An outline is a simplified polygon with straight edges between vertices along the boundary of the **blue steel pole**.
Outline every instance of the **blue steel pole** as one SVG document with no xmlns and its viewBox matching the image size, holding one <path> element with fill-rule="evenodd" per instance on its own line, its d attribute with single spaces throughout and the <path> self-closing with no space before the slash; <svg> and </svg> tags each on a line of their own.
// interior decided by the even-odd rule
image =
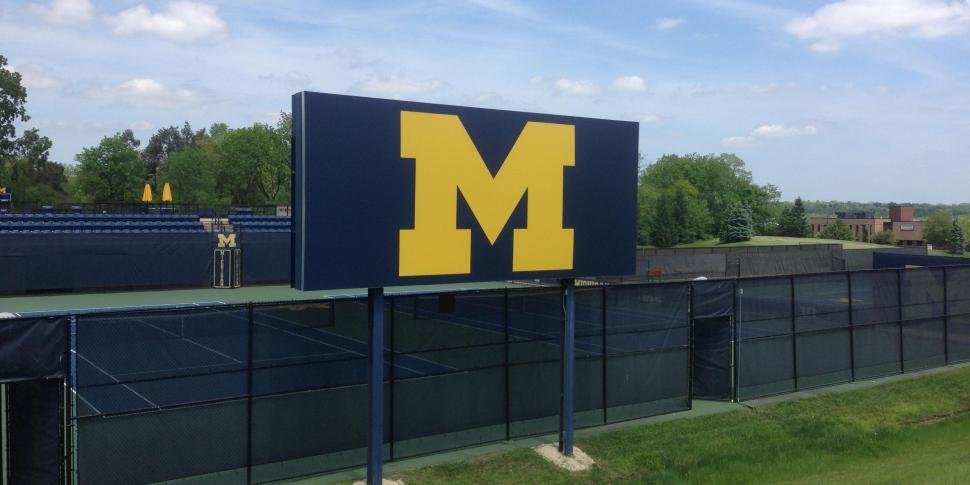
<svg viewBox="0 0 970 485">
<path fill-rule="evenodd" d="M 560 452 L 566 456 L 573 456 L 574 388 L 575 306 L 575 288 L 574 279 L 562 279 L 562 287 L 564 291 L 564 322 L 562 336 L 562 393 L 560 441 L 559 446 Z"/>
<path fill-rule="evenodd" d="M 368 288 L 369 348 L 368 354 L 369 374 L 368 388 L 369 392 L 369 436 L 367 470 L 367 484 L 372 485 L 380 485 L 382 481 L 383 441 L 384 357 L 384 295 L 383 288 Z"/>
</svg>

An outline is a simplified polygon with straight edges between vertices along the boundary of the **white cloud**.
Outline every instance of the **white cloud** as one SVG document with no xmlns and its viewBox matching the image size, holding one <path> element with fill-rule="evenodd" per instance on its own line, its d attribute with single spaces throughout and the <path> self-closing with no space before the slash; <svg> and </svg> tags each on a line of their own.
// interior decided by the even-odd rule
<svg viewBox="0 0 970 485">
<path fill-rule="evenodd" d="M 754 128 L 748 135 L 727 137 L 722 139 L 721 143 L 726 146 L 740 147 L 753 146 L 765 139 L 772 138 L 784 138 L 815 135 L 818 130 L 814 125 L 807 125 L 800 127 L 789 126 L 778 124 L 766 124 Z"/>
<path fill-rule="evenodd" d="M 620 91 L 637 92 L 643 92 L 647 90 L 647 84 L 642 77 L 634 75 L 627 76 L 622 76 L 615 79 L 611 84 L 613 88 Z"/>
<path fill-rule="evenodd" d="M 809 16 L 798 17 L 786 23 L 785 28 L 789 33 L 801 39 L 813 41 L 812 50 L 822 53 L 836 52 L 842 49 L 846 40 L 853 37 L 866 36 L 894 35 L 930 39 L 964 33 L 970 30 L 970 1 L 929 0 L 843 0 L 825 5 Z"/>
<path fill-rule="evenodd" d="M 400 75 L 394 75 L 390 76 L 371 76 L 358 82 L 351 87 L 351 91 L 396 97 L 402 96 L 428 94 L 439 91 L 448 87 L 447 83 L 443 81 L 435 79 L 421 80 L 409 80 Z"/>
<path fill-rule="evenodd" d="M 544 80 L 543 76 L 539 75 L 533 75 L 528 81 L 532 84 L 539 84 L 543 82 Z"/>
<path fill-rule="evenodd" d="M 680 18 L 661 18 L 656 21 L 656 28 L 660 30 L 670 30 L 676 28 L 684 23 L 686 19 Z"/>
<path fill-rule="evenodd" d="M 645 124 L 652 124 L 661 122 L 661 117 L 657 115 L 653 114 L 643 114 L 638 117 L 638 122 Z"/>
<path fill-rule="evenodd" d="M 226 36 L 227 26 L 217 13 L 214 5 L 185 1 L 170 1 L 162 11 L 154 12 L 142 4 L 120 12 L 116 15 L 105 17 L 105 21 L 117 35 L 126 35 L 147 33 L 156 35 L 175 42 L 194 42 L 206 39 L 216 39 Z"/>
<path fill-rule="evenodd" d="M 28 7 L 31 12 L 49 23 L 60 25 L 67 25 L 84 23 L 90 21 L 94 14 L 94 7 L 89 0 L 52 0 L 49 5 L 35 4 L 30 4 Z"/>
<path fill-rule="evenodd" d="M 597 86 L 592 82 L 584 80 L 573 80 L 562 78 L 555 81 L 555 88 L 560 94 L 569 95 L 586 95 L 595 94 L 598 90 Z"/>
<path fill-rule="evenodd" d="M 164 108 L 176 108 L 198 104 L 199 98 L 195 92 L 183 88 L 172 89 L 153 79 L 145 78 L 138 78 L 126 81 L 114 86 L 102 87 L 91 90 L 87 94 L 91 97 L 95 98 L 119 100 L 131 105 L 136 106 Z"/>
<path fill-rule="evenodd" d="M 16 67 L 14 70 L 21 74 L 23 86 L 29 89 L 55 89 L 60 88 L 64 84 L 63 80 L 48 74 L 46 67 L 38 64 L 24 64 Z"/>
<path fill-rule="evenodd" d="M 790 127 L 778 124 L 770 124 L 760 126 L 751 131 L 751 135 L 758 137 L 789 137 L 807 135 L 813 135 L 817 133 L 816 127 L 812 125 L 807 125 L 803 127 Z"/>
</svg>

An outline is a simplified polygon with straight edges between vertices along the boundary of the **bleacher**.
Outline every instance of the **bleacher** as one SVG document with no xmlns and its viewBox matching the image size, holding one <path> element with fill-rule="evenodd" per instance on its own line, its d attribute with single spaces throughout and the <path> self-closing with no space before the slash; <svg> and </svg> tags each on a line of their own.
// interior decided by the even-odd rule
<svg viewBox="0 0 970 485">
<path fill-rule="evenodd" d="M 229 222 L 237 232 L 291 232 L 291 217 L 285 216 L 242 214 L 237 213 L 229 215 Z"/>
<path fill-rule="evenodd" d="M 183 214 L 85 214 L 63 213 L 0 213 L 0 234 L 5 233 L 132 233 L 155 232 L 201 232 L 205 230 L 197 215 Z"/>
</svg>

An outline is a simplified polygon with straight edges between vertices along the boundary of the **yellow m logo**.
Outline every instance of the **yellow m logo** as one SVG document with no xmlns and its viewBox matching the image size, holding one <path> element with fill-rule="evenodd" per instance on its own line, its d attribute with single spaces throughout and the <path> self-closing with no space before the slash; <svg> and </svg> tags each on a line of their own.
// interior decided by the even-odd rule
<svg viewBox="0 0 970 485">
<path fill-rule="evenodd" d="M 219 233 L 221 234 L 217 234 L 218 238 L 218 248 L 236 248 L 236 234 L 228 234 L 228 235 Z"/>
<path fill-rule="evenodd" d="M 513 271 L 569 270 L 573 268 L 573 229 L 563 229 L 563 166 L 575 166 L 575 130 L 573 125 L 532 122 L 526 124 L 496 176 L 492 176 L 458 116 L 401 111 L 401 157 L 415 159 L 415 228 L 400 230 L 399 276 L 466 274 L 471 273 L 471 229 L 457 229 L 457 192 L 461 192 L 490 243 L 494 244 L 522 197 L 528 195 L 527 228 L 513 230 Z"/>
</svg>

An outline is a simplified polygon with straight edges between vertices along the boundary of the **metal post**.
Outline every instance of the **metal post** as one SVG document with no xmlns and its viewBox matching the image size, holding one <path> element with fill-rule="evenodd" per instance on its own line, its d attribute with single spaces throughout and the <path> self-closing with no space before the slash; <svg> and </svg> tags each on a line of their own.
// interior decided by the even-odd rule
<svg viewBox="0 0 970 485">
<path fill-rule="evenodd" d="M 740 378 L 741 346 L 741 332 L 742 312 L 743 308 L 741 300 L 743 296 L 743 290 L 738 279 L 733 282 L 732 299 L 732 340 L 731 377 L 733 402 L 740 402 L 740 391 L 739 387 L 741 382 Z"/>
<path fill-rule="evenodd" d="M 905 373 L 904 348 L 903 312 L 902 299 L 902 270 L 898 269 L 896 270 L 897 276 L 897 305 L 898 327 L 899 345 L 900 367 L 900 373 Z"/>
<path fill-rule="evenodd" d="M 562 372 L 562 385 L 559 451 L 566 456 L 573 456 L 574 382 L 574 356 L 575 334 L 575 290 L 574 279 L 562 279 L 561 285 L 564 293 L 564 304 L 563 311 L 564 315 L 561 344 Z"/>
<path fill-rule="evenodd" d="M 70 369 L 70 364 L 72 345 L 71 341 L 72 327 L 72 320 L 68 320 L 64 325 L 65 337 L 65 362 L 68 367 L 68 374 L 63 380 L 63 429 L 62 444 L 64 447 L 64 461 L 63 465 L 64 477 L 63 483 L 68 484 L 74 483 L 72 479 L 73 473 L 72 467 L 73 455 L 73 425 L 72 418 L 74 414 L 72 403 L 72 397 Z"/>
<path fill-rule="evenodd" d="M 505 415 L 505 427 L 506 441 L 511 440 L 511 406 L 510 383 L 510 345 L 509 322 L 509 295 L 508 288 L 503 289 L 503 315 L 504 337 L 504 369 L 505 377 L 504 381 Z"/>
<path fill-rule="evenodd" d="M 688 373 L 688 409 L 692 409 L 693 399 L 694 358 L 694 344 L 695 340 L 694 325 L 694 283 L 692 282 L 689 287 L 689 303 L 688 310 L 689 332 L 688 355 L 687 361 Z M 734 337 L 732 334 L 732 346 Z"/>
<path fill-rule="evenodd" d="M 601 293 L 602 303 L 601 351 L 602 353 L 602 384 L 603 420 L 604 425 L 608 422 L 608 351 L 607 317 L 608 313 L 607 300 L 607 287 L 603 284 Z"/>
<path fill-rule="evenodd" d="M 369 435 L 367 469 L 367 484 L 372 485 L 380 485 L 382 481 L 383 443 L 383 435 L 384 347 L 384 297 L 383 288 L 368 288 L 368 317 L 369 349 L 368 354 L 369 376 L 368 384 L 369 398 Z"/>
<path fill-rule="evenodd" d="M 850 355 L 850 372 L 852 382 L 856 381 L 855 374 L 854 338 L 854 318 L 852 280 L 852 272 L 846 272 L 847 282 L 848 304 L 848 317 L 849 333 Z"/>
<path fill-rule="evenodd" d="M 798 375 L 797 352 L 797 334 L 795 326 L 796 317 L 795 296 L 795 279 L 794 275 L 790 275 L 790 282 L 791 314 L 792 357 L 793 367 L 793 378 L 794 390 L 798 392 Z"/>
<path fill-rule="evenodd" d="M 944 265 L 942 269 L 943 273 L 943 296 L 944 316 L 943 320 L 944 326 L 944 351 L 945 365 L 949 365 L 949 330 L 948 326 L 949 322 L 948 289 L 947 284 L 947 269 Z"/>
<path fill-rule="evenodd" d="M 395 351 L 395 325 L 396 301 L 394 297 L 389 297 L 390 316 L 388 324 L 390 341 L 388 346 L 389 352 L 389 364 L 390 376 L 388 376 L 389 386 L 387 399 L 389 403 L 389 411 L 390 417 L 388 424 L 389 459 L 394 461 L 395 451 L 394 445 L 395 429 L 395 394 L 396 364 Z"/>
<path fill-rule="evenodd" d="M 247 359 L 247 424 L 246 447 L 246 484 L 252 484 L 252 458 L 253 454 L 252 447 L 253 415 L 253 365 L 254 335 L 254 313 L 253 302 L 248 303 L 248 321 L 247 338 L 248 342 Z"/>
</svg>

